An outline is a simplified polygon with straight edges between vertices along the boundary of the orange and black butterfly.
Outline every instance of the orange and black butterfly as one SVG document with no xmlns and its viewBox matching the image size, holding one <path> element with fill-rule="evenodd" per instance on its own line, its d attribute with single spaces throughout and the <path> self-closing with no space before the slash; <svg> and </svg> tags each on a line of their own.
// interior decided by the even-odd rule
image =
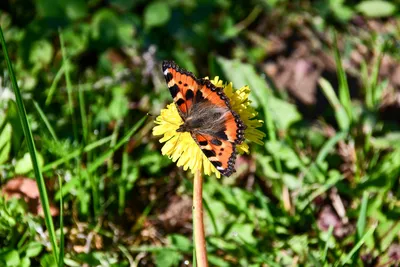
<svg viewBox="0 0 400 267">
<path fill-rule="evenodd" d="M 236 145 L 241 144 L 244 140 L 244 131 L 246 127 L 237 113 L 232 110 L 229 100 L 221 88 L 214 86 L 208 79 L 197 79 L 192 73 L 181 68 L 172 61 L 164 61 L 162 65 L 162 69 L 171 94 L 181 117 L 184 123 L 176 130 L 179 132 L 189 132 L 201 149 L 204 154 L 222 175 L 229 176 L 235 171 L 236 151 Z"/>
</svg>

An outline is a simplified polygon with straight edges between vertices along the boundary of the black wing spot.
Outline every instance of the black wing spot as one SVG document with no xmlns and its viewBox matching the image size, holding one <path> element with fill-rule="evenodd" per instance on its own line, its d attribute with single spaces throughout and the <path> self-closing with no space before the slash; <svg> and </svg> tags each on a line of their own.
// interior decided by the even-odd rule
<svg viewBox="0 0 400 267">
<path fill-rule="evenodd" d="M 224 130 L 222 130 L 218 132 L 214 135 L 217 137 L 217 138 L 225 140 L 228 140 L 228 138 Z"/>
<path fill-rule="evenodd" d="M 165 74 L 165 77 L 167 84 L 172 80 L 173 76 L 172 74 L 168 72 L 166 76 Z"/>
<path fill-rule="evenodd" d="M 189 91 L 188 89 L 185 96 L 187 101 L 188 100 L 193 99 L 194 95 L 193 91 L 189 89 Z"/>
<path fill-rule="evenodd" d="M 195 98 L 195 102 L 197 103 L 205 100 L 201 91 L 199 90 L 197 90 Z"/>
<path fill-rule="evenodd" d="M 175 98 L 179 91 L 179 87 L 175 84 L 169 88 L 171 94 L 173 98 Z"/>
<path fill-rule="evenodd" d="M 182 84 L 182 81 L 177 82 L 180 84 Z"/>
<path fill-rule="evenodd" d="M 186 82 L 184 85 L 185 87 L 189 85 L 187 84 Z"/>
<path fill-rule="evenodd" d="M 183 104 L 185 104 L 185 99 L 184 101 L 181 97 L 176 103 L 179 107 L 180 106 Z"/>
<path fill-rule="evenodd" d="M 201 141 L 199 143 L 201 146 L 205 146 L 209 143 L 206 141 Z"/>
<path fill-rule="evenodd" d="M 213 139 L 212 138 L 211 143 L 217 146 L 221 146 L 222 144 L 223 143 L 219 140 L 217 139 Z"/>
<path fill-rule="evenodd" d="M 212 164 L 216 167 L 221 167 L 222 165 L 223 164 L 219 161 L 211 161 Z"/>
<path fill-rule="evenodd" d="M 216 156 L 216 155 L 215 151 L 206 149 L 202 149 L 203 153 L 207 156 L 206 157 L 210 158 L 208 157 L 212 157 Z"/>
</svg>

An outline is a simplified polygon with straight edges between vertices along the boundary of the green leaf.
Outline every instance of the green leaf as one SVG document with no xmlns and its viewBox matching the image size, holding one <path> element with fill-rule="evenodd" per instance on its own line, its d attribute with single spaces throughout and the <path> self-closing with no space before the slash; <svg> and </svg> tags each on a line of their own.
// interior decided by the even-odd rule
<svg viewBox="0 0 400 267">
<path fill-rule="evenodd" d="M 387 17 L 393 15 L 396 11 L 396 5 L 387 1 L 375 0 L 370 0 L 368 1 L 363 1 L 357 5 L 356 6 L 356 10 L 357 10 L 367 16 L 370 17 L 376 18 L 377 17 Z"/>
<path fill-rule="evenodd" d="M 37 0 L 36 5 L 38 16 L 43 17 L 54 17 L 52 18 L 58 17 L 62 17 L 64 14 L 63 6 L 62 5 L 62 1 L 42 0 Z"/>
<path fill-rule="evenodd" d="M 270 154 L 275 155 L 281 160 L 285 162 L 287 167 L 292 170 L 295 169 L 300 168 L 305 168 L 305 164 L 309 164 L 309 161 L 306 157 L 304 164 L 294 150 L 290 147 L 281 142 L 277 141 L 269 141 L 265 143 L 265 146 L 267 150 Z"/>
<path fill-rule="evenodd" d="M 382 250 L 385 250 L 389 248 L 395 241 L 398 237 L 398 235 L 400 232 L 400 223 L 396 220 L 395 222 L 391 222 L 387 223 L 387 229 L 385 229 L 384 233 L 386 233 L 382 236 L 382 240 L 380 243 Z M 380 227 L 382 226 L 381 224 Z"/>
<path fill-rule="evenodd" d="M 26 174 L 31 171 L 33 170 L 33 168 L 31 158 L 29 153 L 25 153 L 23 157 L 16 162 L 15 169 L 15 173 L 18 174 Z M 44 162 L 43 157 L 38 153 L 36 153 L 39 167 L 42 167 Z"/>
<path fill-rule="evenodd" d="M 160 250 L 155 253 L 155 261 L 157 266 L 162 267 L 178 266 L 179 263 L 182 258 L 182 256 L 179 252 L 171 250 Z"/>
<path fill-rule="evenodd" d="M 299 177 L 286 173 L 285 172 L 282 176 L 283 183 L 291 190 L 301 189 L 302 183 L 300 179 L 297 178 Z"/>
<path fill-rule="evenodd" d="M 171 13 L 170 8 L 167 3 L 163 2 L 153 2 L 147 6 L 144 12 L 144 19 L 145 27 L 148 28 L 164 25 L 170 19 Z"/>
<path fill-rule="evenodd" d="M 91 35 L 93 39 L 97 42 L 99 47 L 104 48 L 115 45 L 117 44 L 119 40 L 118 31 L 120 20 L 117 14 L 110 9 L 99 9 L 94 15 L 91 22 Z"/>
<path fill-rule="evenodd" d="M 244 241 L 249 244 L 255 244 L 256 242 L 256 240 L 253 235 L 254 227 L 254 225 L 253 224 L 245 223 L 247 224 L 237 223 L 231 227 L 229 231 L 228 236 L 233 239 L 238 238 Z"/>
<path fill-rule="evenodd" d="M 177 234 L 173 234 L 169 236 L 169 237 L 171 244 L 177 248 L 179 250 L 185 252 L 190 252 L 192 247 L 192 242 L 186 237 L 182 235 Z"/>
<path fill-rule="evenodd" d="M 113 119 L 121 119 L 127 115 L 128 111 L 129 103 L 127 98 L 123 93 L 123 89 L 119 87 L 111 89 L 113 90 L 113 97 L 111 102 L 109 108 L 108 112 Z"/>
<path fill-rule="evenodd" d="M 83 53 L 87 48 L 89 44 L 90 36 L 92 30 L 91 25 L 82 22 L 78 25 L 72 28 L 67 28 L 63 30 L 62 34 L 66 44 L 68 45 L 68 49 L 67 54 L 71 57 Z M 63 66 L 58 72 L 64 72 Z M 56 85 L 53 84 L 58 82 L 58 80 L 53 82 L 52 87 Z M 59 76 L 63 75 L 61 74 L 56 74 Z M 53 78 L 56 79 L 58 78 Z"/>
<path fill-rule="evenodd" d="M 210 244 L 215 247 L 219 248 L 219 249 L 228 251 L 230 250 L 234 250 L 237 248 L 237 244 L 234 243 L 227 239 L 214 236 L 209 236 L 207 239 L 208 244 Z"/>
<path fill-rule="evenodd" d="M 171 161 L 167 158 L 163 156 L 158 152 L 154 151 L 151 151 L 142 156 L 140 160 L 139 161 L 140 166 L 144 166 L 144 167 L 148 168 L 149 172 L 153 174 L 159 173 L 162 168 L 171 164 Z"/>
<path fill-rule="evenodd" d="M 43 248 L 43 245 L 41 243 L 33 241 L 35 242 L 29 242 L 26 252 L 26 256 L 30 258 L 31 257 L 35 257 L 39 255 Z"/>
<path fill-rule="evenodd" d="M 233 266 L 227 261 L 226 261 L 222 258 L 218 256 L 212 255 L 208 255 L 208 259 L 211 266 L 228 267 Z"/>
<path fill-rule="evenodd" d="M 286 101 L 284 101 L 276 97 L 271 96 L 269 99 L 269 109 L 270 109 L 277 128 L 282 130 L 286 130 L 288 129 L 290 125 L 300 120 L 301 120 L 301 115 L 298 111 L 295 105 L 292 104 Z"/>
<path fill-rule="evenodd" d="M 57 267 L 57 265 L 54 258 L 51 254 L 45 254 L 42 258 L 41 256 L 40 262 L 40 266 L 43 267 Z"/>
<path fill-rule="evenodd" d="M 19 254 L 17 250 L 10 250 L 6 252 L 3 254 L 2 252 L 0 255 L 4 260 L 6 264 L 6 266 L 18 266 L 20 263 L 20 258 Z"/>
<path fill-rule="evenodd" d="M 85 17 L 87 15 L 88 7 L 87 9 L 87 4 L 85 0 L 70 0 L 66 1 L 62 1 L 65 3 L 65 12 L 67 16 L 68 17 L 72 20 L 80 19 Z"/>
<path fill-rule="evenodd" d="M 235 88 L 240 88 L 241 86 L 248 85 L 252 91 L 250 95 L 251 99 L 258 108 L 260 106 L 269 111 L 277 127 L 282 130 L 286 130 L 293 123 L 301 119 L 301 115 L 297 110 L 296 106 L 278 98 L 273 95 L 266 82 L 256 71 L 252 65 L 239 62 L 218 57 L 217 60 L 228 80 L 232 82 Z"/>
<path fill-rule="evenodd" d="M 44 66 L 48 65 L 51 61 L 53 57 L 53 53 L 54 53 L 52 45 L 47 41 L 45 40 L 39 40 L 34 43 L 31 48 L 30 53 L 29 59 L 30 63 L 34 64 L 38 64 Z"/>
<path fill-rule="evenodd" d="M 184 68 L 189 70 L 194 74 L 196 75 L 198 73 L 197 71 L 197 67 L 195 63 L 192 58 L 192 55 L 185 50 L 183 52 L 182 49 L 179 48 L 173 51 L 173 56 L 177 63 Z"/>
<path fill-rule="evenodd" d="M 291 248 L 295 253 L 295 254 L 301 256 L 299 257 L 304 257 L 306 254 L 308 250 L 308 242 L 309 244 L 308 237 L 305 235 L 295 235 L 289 239 L 288 242 L 288 243 Z"/>
<path fill-rule="evenodd" d="M 400 145 L 400 132 L 398 131 L 396 132 L 390 132 L 385 135 L 386 136 L 381 137 L 371 138 L 371 144 L 377 149 L 390 149 L 394 147 L 395 146 L 399 147 Z"/>
<path fill-rule="evenodd" d="M 331 7 L 333 11 L 333 12 L 338 19 L 344 22 L 346 22 L 351 19 L 354 14 L 354 11 L 350 8 L 348 6 L 342 5 L 336 5 Z"/>
<path fill-rule="evenodd" d="M 20 263 L 18 267 L 29 267 L 31 266 L 31 262 L 29 258 L 25 257 L 23 258 L 22 258 Z"/>
</svg>

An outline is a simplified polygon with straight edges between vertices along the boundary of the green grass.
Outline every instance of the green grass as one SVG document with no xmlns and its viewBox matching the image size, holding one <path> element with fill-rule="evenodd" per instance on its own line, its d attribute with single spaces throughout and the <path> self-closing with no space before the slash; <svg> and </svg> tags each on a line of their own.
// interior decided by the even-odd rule
<svg viewBox="0 0 400 267">
<path fill-rule="evenodd" d="M 250 98 L 260 120 L 265 121 L 260 129 L 265 135 L 262 145 L 250 143 L 250 154 L 239 156 L 236 174 L 229 178 L 204 177 L 204 207 L 207 248 L 210 266 L 390 266 L 398 263 L 393 255 L 399 243 L 400 153 L 400 127 L 395 100 L 398 94 L 392 70 L 399 68 L 398 31 L 384 23 L 398 22 L 395 4 L 379 1 L 356 1 L 349 3 L 321 2 L 258 1 L 164 2 L 154 1 L 129 3 L 125 1 L 68 4 L 65 0 L 54 6 L 35 2 L 17 3 L 0 14 L 2 52 L 0 60 L 0 163 L 0 266 L 8 266 L 194 266 L 191 210 L 192 176 L 160 153 L 162 145 L 152 134 L 153 122 L 162 108 L 172 101 L 160 69 L 162 60 L 171 58 L 200 77 L 217 75 L 237 88 L 247 85 L 251 88 Z M 19 199 L 8 199 L 10 183 L 35 179 L 44 216 L 32 209 L 29 195 Z M 315 88 L 316 102 L 305 105 L 297 97 L 295 88 L 305 85 Z M 18 10 L 35 10 L 37 16 L 21 16 Z M 375 17 L 376 31 L 369 28 L 370 19 Z M 24 186 L 12 191 L 23 195 Z M 369 23 L 359 26 L 359 18 Z M 59 215 L 50 216 L 55 209 Z"/>
<path fill-rule="evenodd" d="M 40 199 L 43 208 L 45 221 L 46 226 L 49 232 L 49 236 L 52 248 L 52 252 L 54 257 L 55 262 L 59 263 L 59 252 L 57 243 L 57 239 L 55 233 L 53 221 L 51 216 L 50 211 L 49 201 L 44 179 L 42 175 L 41 169 L 38 163 L 36 148 L 25 108 L 25 107 L 17 82 L 14 72 L 13 67 L 8 54 L 6 42 L 4 38 L 3 31 L 0 26 L 0 39 L 2 46 L 3 51 L 7 65 L 10 77 L 16 100 L 17 107 L 18 111 L 18 116 L 20 120 L 28 149 L 30 154 L 30 157 L 32 164 L 36 180 L 40 194 Z"/>
</svg>

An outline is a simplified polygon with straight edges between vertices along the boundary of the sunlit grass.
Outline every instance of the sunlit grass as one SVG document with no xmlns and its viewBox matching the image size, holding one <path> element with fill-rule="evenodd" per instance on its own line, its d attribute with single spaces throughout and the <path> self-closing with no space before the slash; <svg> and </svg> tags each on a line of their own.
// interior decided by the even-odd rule
<svg viewBox="0 0 400 267">
<path fill-rule="evenodd" d="M 252 105 L 264 121 L 265 145 L 251 147 L 251 154 L 239 157 L 235 176 L 228 178 L 203 177 L 207 251 L 210 266 L 351 266 L 396 264 L 394 257 L 399 241 L 399 221 L 400 130 L 395 103 L 386 112 L 387 102 L 396 103 L 397 91 L 388 90 L 395 85 L 392 76 L 381 76 L 398 68 L 398 33 L 391 27 L 396 18 L 373 19 L 386 33 L 374 32 L 358 26 L 343 17 L 356 4 L 329 5 L 329 15 L 322 12 L 317 16 L 305 4 L 299 12 L 294 4 L 281 0 L 278 6 L 258 5 L 250 8 L 244 5 L 232 13 L 233 1 L 184 4 L 147 1 L 126 9 L 117 3 L 72 8 L 83 12 L 62 11 L 66 14 L 57 18 L 53 7 L 41 6 L 41 16 L 16 22 L 15 15 L 0 14 L 0 20 L 7 40 L 1 40 L 5 62 L 9 67 L 1 75 L 1 89 L 12 86 L 16 96 L 0 95 L 0 129 L 0 190 L 16 178 L 36 178 L 45 219 L 29 211 L 23 200 L 6 200 L 0 192 L 0 265 L 18 266 L 18 261 L 48 267 L 56 265 L 81 266 L 153 266 L 168 267 L 194 265 L 191 214 L 192 177 L 159 154 L 161 145 L 151 135 L 154 117 L 145 114 L 157 114 L 171 99 L 159 66 L 162 59 L 172 59 L 202 76 L 218 76 L 239 86 L 248 85 L 252 90 Z M 270 67 L 279 73 L 291 68 L 294 61 L 294 71 L 324 71 L 315 80 L 317 102 L 304 108 L 269 75 Z M 32 160 L 32 169 L 23 173 L 15 171 L 27 150 Z M 316 51 L 331 60 L 330 67 L 304 64 L 315 59 Z M 59 217 L 50 217 L 49 205 L 58 202 Z M 49 28 L 46 23 L 54 20 L 65 24 L 63 29 Z M 356 15 L 368 23 L 364 8 L 357 7 Z M 305 49 L 301 55 L 294 53 L 298 45 Z M 179 23 L 179 14 L 185 14 L 185 23 Z M 332 34 L 331 28 L 338 24 L 342 27 Z M 44 165 L 40 167 L 38 157 L 43 157 Z M 288 76 L 289 84 L 295 80 Z M 207 10 L 218 10 L 209 14 Z"/>
<path fill-rule="evenodd" d="M 42 175 L 42 171 L 38 163 L 36 148 L 25 108 L 25 107 L 17 82 L 14 72 L 13 67 L 8 54 L 6 43 L 1 26 L 0 27 L 0 38 L 11 81 L 15 96 L 18 109 L 18 114 L 23 130 L 25 138 L 29 151 L 36 180 L 40 194 L 40 200 L 43 208 L 45 219 L 46 226 L 49 232 L 49 236 L 52 248 L 52 252 L 56 263 L 59 263 L 59 251 L 57 243 L 57 239 L 55 233 L 53 221 L 50 212 L 50 208 L 48 196 L 46 187 L 44 179 Z"/>
</svg>

